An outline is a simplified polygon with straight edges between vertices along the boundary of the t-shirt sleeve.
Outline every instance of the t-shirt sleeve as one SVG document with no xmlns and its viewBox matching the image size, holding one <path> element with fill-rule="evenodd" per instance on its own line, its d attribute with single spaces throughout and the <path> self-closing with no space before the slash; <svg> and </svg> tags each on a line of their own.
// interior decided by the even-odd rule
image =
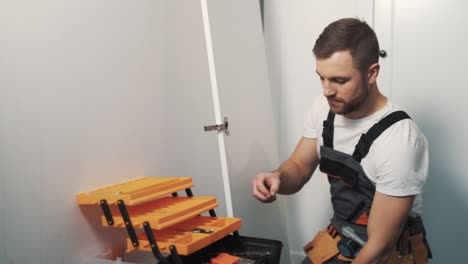
<svg viewBox="0 0 468 264">
<path fill-rule="evenodd" d="M 320 113 L 323 112 L 324 104 L 323 100 L 323 96 L 318 96 L 313 102 L 311 106 L 306 112 L 304 116 L 304 129 L 303 136 L 307 138 L 317 138 L 319 133 L 320 128 L 317 127 L 318 124 L 321 124 L 318 121 Z"/>
<path fill-rule="evenodd" d="M 393 196 L 401 196 L 416 195 L 421 193 L 425 182 L 427 178 L 429 161 L 428 152 L 428 144 L 424 136 L 412 120 L 403 120 L 395 124 L 381 135 L 388 132 L 379 146 L 372 155 L 376 155 L 374 161 L 377 162 L 376 171 L 376 191 Z"/>
</svg>

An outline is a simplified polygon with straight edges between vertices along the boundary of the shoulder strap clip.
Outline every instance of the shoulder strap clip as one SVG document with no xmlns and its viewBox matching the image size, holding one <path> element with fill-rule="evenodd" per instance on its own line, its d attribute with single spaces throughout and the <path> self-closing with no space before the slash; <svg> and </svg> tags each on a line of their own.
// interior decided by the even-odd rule
<svg viewBox="0 0 468 264">
<path fill-rule="evenodd" d="M 377 137 L 381 134 L 388 128 L 399 121 L 406 119 L 410 119 L 409 115 L 402 111 L 395 111 L 386 116 L 377 123 L 370 128 L 367 133 L 362 134 L 357 145 L 356 146 L 352 156 L 356 161 L 360 162 L 367 155 L 372 144 Z"/>
</svg>

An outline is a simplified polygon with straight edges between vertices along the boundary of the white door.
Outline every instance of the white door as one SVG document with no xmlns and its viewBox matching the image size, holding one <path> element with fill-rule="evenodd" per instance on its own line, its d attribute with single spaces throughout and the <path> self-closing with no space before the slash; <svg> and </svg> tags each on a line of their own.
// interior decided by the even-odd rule
<svg viewBox="0 0 468 264">
<path fill-rule="evenodd" d="M 164 152 L 161 157 L 154 157 L 164 160 L 163 164 L 159 164 L 152 171 L 151 175 L 189 176 L 193 178 L 194 185 L 193 192 L 196 196 L 216 196 L 220 205 L 215 211 L 221 216 L 227 215 L 223 186 L 223 182 L 217 136 L 216 132 L 209 133 L 204 131 L 204 125 L 216 125 L 209 67 L 205 37 L 202 10 L 200 1 L 185 0 L 181 1 L 164 1 L 164 19 L 163 26 L 164 34 L 161 40 L 164 44 L 162 66 L 162 77 L 163 83 L 161 109 L 161 114 L 162 125 L 160 131 L 162 138 L 161 150 Z"/>
<path fill-rule="evenodd" d="M 193 177 L 195 185 L 193 189 L 195 195 L 216 196 L 221 206 L 216 211 L 219 216 L 241 217 L 244 225 L 240 231 L 241 235 L 267 238 L 281 240 L 284 244 L 283 263 L 289 263 L 289 258 L 286 234 L 281 213 L 277 205 L 266 206 L 255 200 L 251 193 L 251 180 L 255 173 L 277 165 L 277 148 L 275 127 L 266 67 L 266 63 L 261 24 L 261 15 L 258 2 L 248 0 L 240 1 L 202 1 L 178 1 L 166 2 L 164 20 L 167 25 L 165 39 L 163 82 L 169 89 L 163 89 L 162 118 L 165 125 L 161 131 L 165 164 L 160 164 L 156 171 L 169 175 L 187 175 Z M 204 132 L 203 127 L 207 125 L 222 124 L 224 117 L 228 118 L 229 136 L 223 131 Z"/>
<path fill-rule="evenodd" d="M 468 170 L 466 158 L 468 124 L 463 117 L 468 110 L 465 78 L 468 73 L 468 55 L 465 51 L 468 44 L 468 24 L 466 18 L 467 2 L 452 0 L 447 1 L 437 0 L 421 1 L 387 0 L 389 1 L 377 1 L 375 18 L 383 27 L 378 31 L 388 42 L 384 46 L 387 51 L 390 64 L 386 65 L 391 76 L 387 82 L 390 86 L 391 99 L 402 106 L 417 123 L 428 139 L 430 152 L 430 161 L 429 178 L 425 187 L 423 217 L 426 224 L 428 239 L 432 247 L 435 259 L 432 263 L 465 263 L 464 245 L 457 238 L 467 237 L 468 231 L 464 226 L 468 221 L 468 181 L 466 177 Z"/>
</svg>

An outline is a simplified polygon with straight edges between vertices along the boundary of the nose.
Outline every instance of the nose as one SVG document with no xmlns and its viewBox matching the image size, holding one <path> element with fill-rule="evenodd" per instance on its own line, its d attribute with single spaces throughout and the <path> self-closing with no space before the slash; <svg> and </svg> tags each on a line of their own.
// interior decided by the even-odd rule
<svg viewBox="0 0 468 264">
<path fill-rule="evenodd" d="M 335 95 L 336 94 L 336 90 L 332 87 L 332 85 L 329 81 L 325 80 L 323 80 L 322 83 L 323 91 L 323 95 L 326 97 L 331 97 Z"/>
</svg>

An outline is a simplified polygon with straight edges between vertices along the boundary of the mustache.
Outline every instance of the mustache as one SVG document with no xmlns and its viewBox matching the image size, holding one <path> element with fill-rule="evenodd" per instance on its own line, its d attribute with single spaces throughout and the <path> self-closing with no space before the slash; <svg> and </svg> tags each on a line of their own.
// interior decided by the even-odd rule
<svg viewBox="0 0 468 264">
<path fill-rule="evenodd" d="M 329 96 L 331 97 L 326 97 L 327 99 L 327 101 L 332 101 L 343 102 L 345 101 L 335 96 Z"/>
</svg>

